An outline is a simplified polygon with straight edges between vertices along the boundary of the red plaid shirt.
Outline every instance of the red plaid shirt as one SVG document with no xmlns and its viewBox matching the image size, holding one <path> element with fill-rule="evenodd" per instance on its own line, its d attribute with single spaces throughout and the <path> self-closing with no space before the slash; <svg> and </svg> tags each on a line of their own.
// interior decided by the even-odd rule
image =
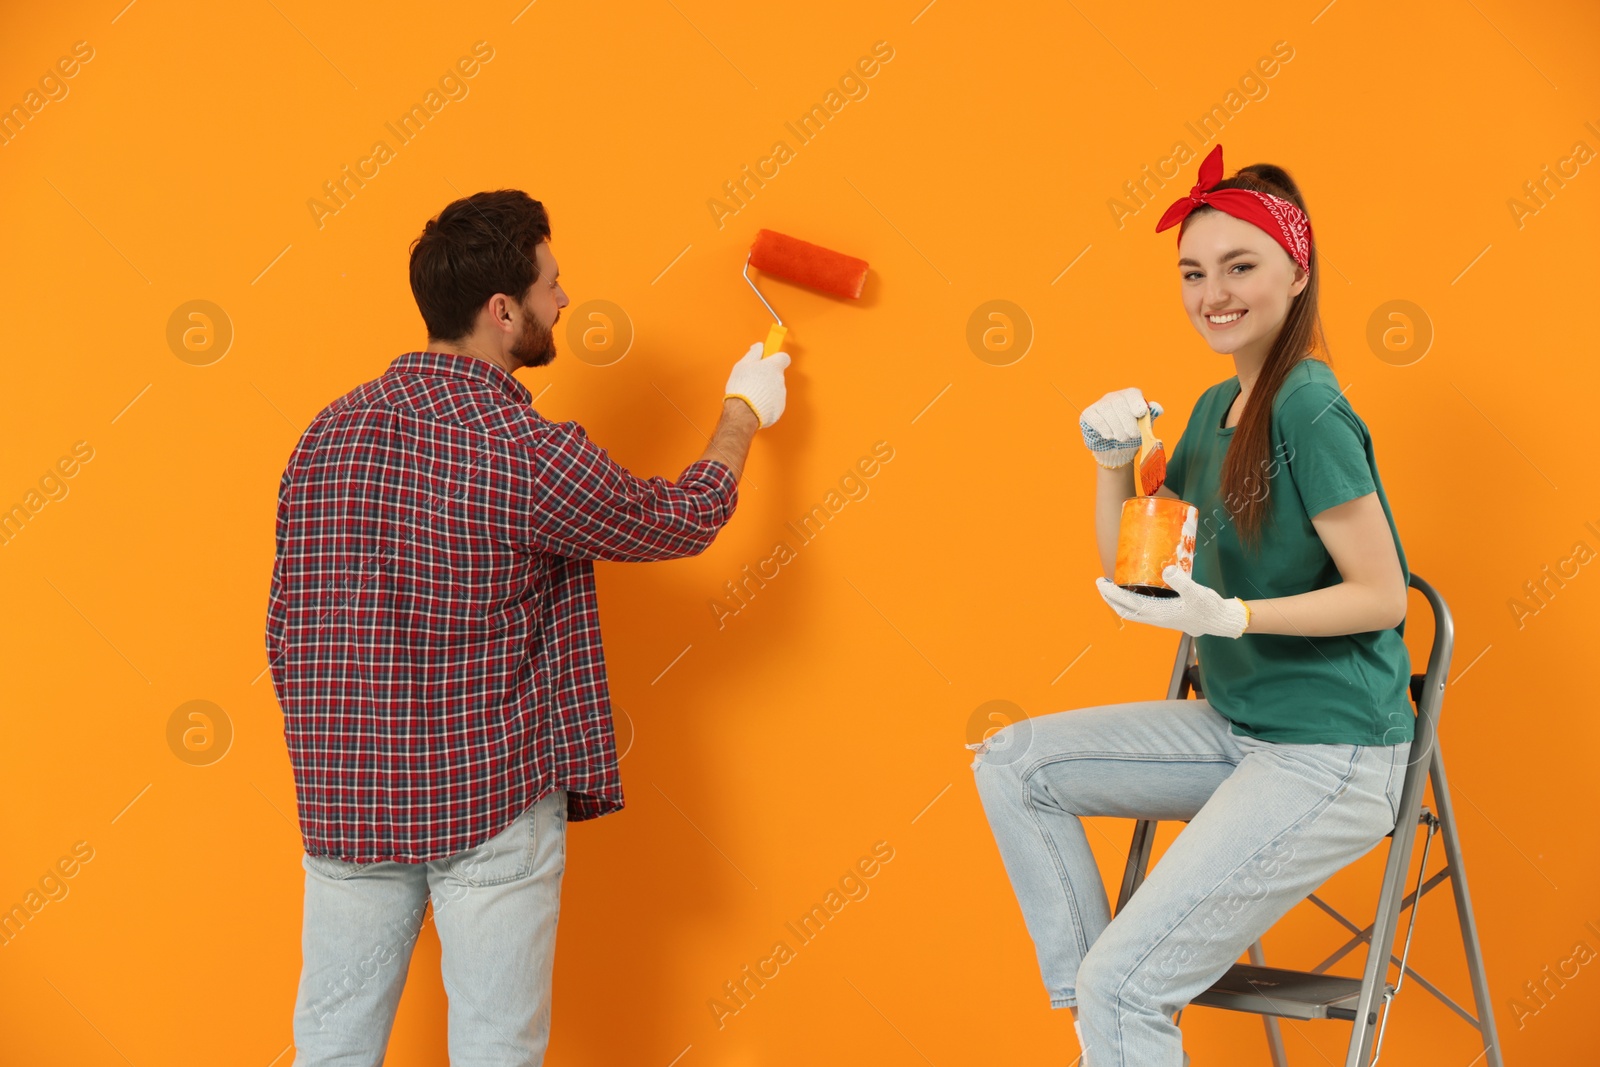
<svg viewBox="0 0 1600 1067">
<path fill-rule="evenodd" d="M 577 422 L 549 422 L 530 408 L 530 392 L 505 370 L 479 359 L 436 351 L 400 355 L 383 375 L 336 400 L 316 417 L 293 451 L 281 482 L 265 638 L 294 773 L 304 849 L 350 862 L 423 862 L 478 846 L 551 789 L 567 789 L 569 820 L 593 818 L 623 807 L 592 560 L 661 560 L 698 554 L 709 545 L 737 506 L 737 483 L 726 465 L 702 460 L 687 467 L 678 482 L 637 478 L 591 441 Z"/>
</svg>

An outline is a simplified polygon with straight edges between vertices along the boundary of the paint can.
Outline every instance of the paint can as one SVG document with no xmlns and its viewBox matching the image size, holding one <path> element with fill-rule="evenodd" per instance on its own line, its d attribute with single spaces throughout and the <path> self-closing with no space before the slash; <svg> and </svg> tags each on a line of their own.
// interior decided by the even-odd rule
<svg viewBox="0 0 1600 1067">
<path fill-rule="evenodd" d="M 1192 574 L 1197 529 L 1198 511 L 1194 505 L 1178 499 L 1162 496 L 1136 496 L 1126 500 L 1121 509 L 1117 553 L 1113 579 L 1116 584 L 1132 592 L 1159 597 L 1178 596 L 1161 577 L 1166 566 L 1175 565 Z"/>
</svg>

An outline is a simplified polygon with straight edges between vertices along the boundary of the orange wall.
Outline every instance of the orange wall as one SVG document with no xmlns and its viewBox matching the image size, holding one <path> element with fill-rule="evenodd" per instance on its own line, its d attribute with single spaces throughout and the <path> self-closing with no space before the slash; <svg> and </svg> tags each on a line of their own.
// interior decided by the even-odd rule
<svg viewBox="0 0 1600 1067">
<path fill-rule="evenodd" d="M 1032 714 L 1162 694 L 1176 635 L 1119 623 L 1096 595 L 1090 512 L 1094 467 L 1079 443 L 1075 408 L 1128 384 L 1163 402 L 1169 443 L 1202 389 L 1232 373 L 1184 321 L 1160 211 L 1194 181 L 1197 158 L 1119 225 L 1111 201 L 1221 104 L 1226 165 L 1276 161 L 1303 182 L 1327 269 L 1323 307 L 1336 373 L 1376 436 L 1382 473 L 1412 565 L 1453 604 L 1460 642 L 1443 727 L 1508 1063 L 1567 1063 L 1589 1054 L 1600 967 L 1569 962 L 1579 941 L 1600 952 L 1600 897 L 1589 785 L 1598 733 L 1589 705 L 1600 576 L 1585 564 L 1535 614 L 1509 602 L 1582 543 L 1600 551 L 1600 486 L 1590 456 L 1595 343 L 1576 313 L 1595 293 L 1600 85 L 1592 59 L 1600 21 L 1592 4 L 1264 4 L 1199 18 L 1191 5 L 1077 5 L 652 2 L 423 5 L 381 16 L 298 0 L 239 5 L 108 2 L 11 9 L 0 37 L 0 104 L 18 103 L 80 40 L 93 53 L 0 151 L 7 348 L 0 505 L 56 493 L 0 551 L 5 624 L 0 907 L 22 902 L 74 848 L 91 855 L 0 952 L 0 1021 L 7 1062 L 288 1064 L 302 894 L 292 779 L 262 645 L 276 487 L 288 453 L 316 411 L 425 338 L 406 281 L 406 248 L 425 220 L 459 194 L 519 186 L 547 204 L 572 301 L 611 300 L 633 323 L 632 349 L 605 367 L 573 353 L 524 376 L 546 417 L 577 420 L 636 473 L 674 475 L 701 452 L 729 365 L 766 326 L 738 271 L 755 229 L 768 226 L 870 260 L 873 276 L 859 306 L 772 283 L 765 290 L 792 325 L 789 413 L 756 441 L 738 513 L 702 558 L 599 569 L 613 696 L 636 732 L 623 764 L 628 810 L 571 829 L 550 1064 L 957 1064 L 1060 1055 L 1072 1045 L 1068 1018 L 1047 1010 L 1028 939 L 969 778 L 968 722 L 987 701 L 1009 701 Z M 706 1003 L 881 841 L 894 858 L 764 990 L 720 1027 Z M 882 441 L 893 459 L 720 631 L 712 602 Z M 335 214 L 306 206 L 480 40 L 493 58 Z M 394 1065 L 444 1062 L 444 1002 L 432 925 L 421 939 L 391 1050 Z M 1468 1063 L 1470 1032 L 1413 989 L 1390 1031 L 1394 1062 Z M 1184 1026 L 1196 1063 L 1266 1063 L 1255 1019 L 1195 1010 Z M 981 359 L 966 342 L 970 317 L 991 299 L 1020 306 L 1034 334 L 1021 360 Z M 881 40 L 894 54 L 808 145 L 785 130 Z M 1419 307 L 1435 337 L 1418 362 L 1368 346 L 1369 321 L 1394 299 Z M 220 307 L 234 337 L 214 363 L 168 343 L 169 319 L 194 299 Z M 1446 990 L 1467 995 L 1442 893 L 1425 909 L 1416 959 Z M 167 727 L 182 704 L 211 702 L 232 735 L 222 759 L 196 766 Z M 1309 963 L 1342 938 L 1329 920 L 1306 911 L 1268 938 L 1276 961 Z M 783 138 L 793 155 L 745 206 L 718 219 L 706 203 Z M 1328 887 L 1334 901 L 1364 914 L 1377 884 L 1375 858 Z M 1335 1057 L 1344 1026 L 1292 1027 L 1296 1062 Z M 1570 978 L 1536 1014 L 1513 1015 L 1524 984 L 1563 964 Z M 1570 176 L 1542 205 L 1512 206 L 1548 164 Z M 1129 825 L 1107 820 L 1092 835 L 1116 872 Z M 1276 44 L 1292 56 L 1259 81 L 1246 77 Z"/>
</svg>

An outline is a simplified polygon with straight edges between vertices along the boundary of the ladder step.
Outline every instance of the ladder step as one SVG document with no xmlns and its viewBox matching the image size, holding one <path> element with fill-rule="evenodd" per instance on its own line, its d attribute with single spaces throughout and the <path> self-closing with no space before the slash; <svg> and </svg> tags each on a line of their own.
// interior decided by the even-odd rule
<svg viewBox="0 0 1600 1067">
<path fill-rule="evenodd" d="M 1193 1000 L 1192 1004 L 1294 1019 L 1336 1019 L 1350 1021 L 1355 1017 L 1354 1007 L 1360 995 L 1361 979 L 1245 964 L 1236 964 L 1216 983 Z"/>
</svg>

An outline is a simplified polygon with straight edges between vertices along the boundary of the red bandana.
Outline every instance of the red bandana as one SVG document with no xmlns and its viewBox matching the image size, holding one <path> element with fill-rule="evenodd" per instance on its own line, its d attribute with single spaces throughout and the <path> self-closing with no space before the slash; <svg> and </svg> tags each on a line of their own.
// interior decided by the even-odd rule
<svg viewBox="0 0 1600 1067">
<path fill-rule="evenodd" d="M 1246 189 L 1228 189 L 1207 191 L 1223 179 L 1222 147 L 1219 142 L 1199 167 L 1198 181 L 1189 194 L 1170 205 L 1156 227 L 1156 233 L 1178 224 L 1203 203 L 1256 226 L 1272 236 L 1304 270 L 1309 270 L 1309 256 L 1312 238 L 1309 219 L 1295 204 L 1273 195 Z"/>
</svg>

